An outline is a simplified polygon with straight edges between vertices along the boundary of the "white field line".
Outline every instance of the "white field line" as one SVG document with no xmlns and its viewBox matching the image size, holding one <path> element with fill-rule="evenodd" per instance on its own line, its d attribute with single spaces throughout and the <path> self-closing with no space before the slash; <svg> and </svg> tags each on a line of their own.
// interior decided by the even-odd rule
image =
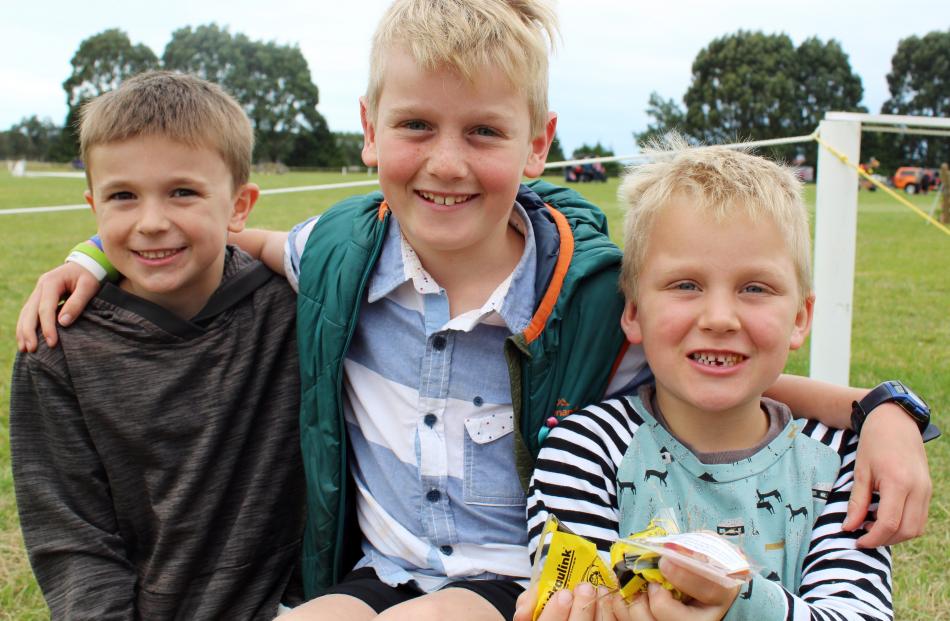
<svg viewBox="0 0 950 621">
<path fill-rule="evenodd" d="M 79 172 L 23 172 L 22 174 L 14 176 L 31 177 L 53 177 L 76 178 L 85 178 L 85 173 Z"/>
<path fill-rule="evenodd" d="M 55 206 L 36 207 L 30 208 L 17 208 L 0 210 L 0 215 L 12 215 L 36 213 L 45 213 L 69 211 L 84 210 L 90 209 L 89 204 L 82 204 Z"/>
<path fill-rule="evenodd" d="M 281 194 L 299 192 L 328 190 L 333 189 L 337 189 L 378 185 L 378 179 L 340 183 L 306 186 L 297 186 L 293 187 L 262 190 L 261 195 Z"/>
</svg>

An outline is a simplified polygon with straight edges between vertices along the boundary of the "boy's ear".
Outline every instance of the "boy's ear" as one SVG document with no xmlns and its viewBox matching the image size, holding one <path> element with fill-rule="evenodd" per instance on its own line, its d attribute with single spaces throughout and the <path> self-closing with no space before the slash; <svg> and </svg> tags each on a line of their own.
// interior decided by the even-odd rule
<svg viewBox="0 0 950 621">
<path fill-rule="evenodd" d="M 790 350 L 795 350 L 800 348 L 803 344 L 810 331 L 813 315 L 815 296 L 810 294 L 805 300 L 802 306 L 797 313 L 795 319 L 795 324 L 790 337 Z"/>
<path fill-rule="evenodd" d="M 557 116 L 555 112 L 549 112 L 549 116 L 543 132 L 532 138 L 531 143 L 531 150 L 524 171 L 524 175 L 531 178 L 538 177 L 543 173 L 548 152 L 554 138 L 556 132 Z"/>
<path fill-rule="evenodd" d="M 91 191 L 87 189 L 84 193 L 84 197 L 86 202 L 88 203 L 91 208 L 93 213 L 96 214 L 96 208 L 93 195 Z"/>
<path fill-rule="evenodd" d="M 369 118 L 366 103 L 364 97 L 360 97 L 360 115 L 364 136 L 364 142 L 362 150 L 362 160 L 367 167 L 376 167 L 378 164 L 378 158 L 376 149 L 375 130 L 375 121 Z"/>
<path fill-rule="evenodd" d="M 238 190 L 233 201 L 231 213 L 228 226 L 228 231 L 236 233 L 243 231 L 247 219 L 260 194 L 260 190 L 258 185 L 253 183 L 244 183 Z"/>
<path fill-rule="evenodd" d="M 621 327 L 629 342 L 633 344 L 639 344 L 643 341 L 641 328 L 638 316 L 638 309 L 636 303 L 628 300 L 625 304 L 620 323 Z"/>
</svg>

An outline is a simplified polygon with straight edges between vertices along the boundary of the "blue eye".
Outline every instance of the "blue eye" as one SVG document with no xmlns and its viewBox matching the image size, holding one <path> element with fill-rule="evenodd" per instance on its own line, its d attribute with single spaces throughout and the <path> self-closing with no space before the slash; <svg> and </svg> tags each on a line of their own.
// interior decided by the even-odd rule
<svg viewBox="0 0 950 621">
<path fill-rule="evenodd" d="M 479 127 L 474 130 L 474 133 L 480 136 L 487 137 L 494 137 L 502 135 L 498 131 L 490 127 Z"/>
<path fill-rule="evenodd" d="M 175 198 L 182 198 L 195 196 L 199 193 L 189 188 L 177 188 L 172 191 L 171 196 Z"/>
<path fill-rule="evenodd" d="M 743 291 L 749 293 L 753 293 L 757 294 L 760 293 L 766 293 L 767 291 L 765 287 L 761 285 L 757 284 L 750 284 L 743 287 Z"/>
<path fill-rule="evenodd" d="M 677 290 L 688 291 L 694 291 L 700 289 L 696 283 L 689 281 L 682 281 L 674 284 L 672 288 Z"/>
<path fill-rule="evenodd" d="M 403 127 L 410 130 L 419 131 L 423 131 L 428 129 L 428 124 L 422 121 L 418 120 L 411 120 L 403 123 Z"/>
<path fill-rule="evenodd" d="M 115 192 L 109 195 L 108 200 L 117 201 L 134 200 L 135 196 L 132 192 L 124 191 L 118 191 L 120 192 Z"/>
</svg>

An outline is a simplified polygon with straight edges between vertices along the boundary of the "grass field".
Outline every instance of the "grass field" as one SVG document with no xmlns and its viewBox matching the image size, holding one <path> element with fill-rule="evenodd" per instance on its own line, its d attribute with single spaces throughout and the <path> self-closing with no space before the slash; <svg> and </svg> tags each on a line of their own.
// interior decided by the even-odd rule
<svg viewBox="0 0 950 621">
<path fill-rule="evenodd" d="M 854 385 L 870 385 L 884 379 L 901 378 L 928 400 L 945 431 L 950 431 L 945 415 L 950 409 L 950 239 L 881 193 L 860 193 L 851 380 Z M 9 380 L 15 353 L 14 327 L 20 306 L 40 273 L 59 263 L 69 248 L 95 231 L 92 215 L 85 211 L 25 215 L 0 216 L 0 389 L 0 620 L 26 621 L 49 617 L 29 567 L 20 536 L 13 493 L 8 442 Z M 895 549 L 895 610 L 897 620 L 921 620 L 950 619 L 950 579 L 945 554 L 950 541 L 950 438 L 941 439 L 927 447 L 935 487 L 927 535 Z M 79 179 L 23 179 L 0 172 L 0 209 L 80 203 L 85 183 Z M 286 228 L 355 191 L 344 190 L 263 196 L 251 218 L 252 227 Z M 294 174 L 255 177 L 263 189 L 365 179 L 362 175 Z M 607 211 L 616 241 L 621 217 L 615 198 L 616 180 L 603 184 L 583 184 L 576 188 Z M 791 357 L 788 371 L 805 375 L 808 365 L 807 348 Z M 933 198 L 917 196 L 911 200 L 928 210 Z M 808 188 L 808 200 L 814 203 L 814 188 Z"/>
</svg>

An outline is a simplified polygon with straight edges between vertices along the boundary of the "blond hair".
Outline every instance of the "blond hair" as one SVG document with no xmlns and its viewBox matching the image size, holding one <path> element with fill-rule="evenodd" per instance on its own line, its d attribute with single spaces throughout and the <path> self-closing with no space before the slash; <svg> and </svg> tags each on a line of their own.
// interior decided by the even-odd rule
<svg viewBox="0 0 950 621">
<path fill-rule="evenodd" d="M 652 142 L 643 152 L 651 159 L 650 163 L 629 168 L 619 188 L 620 200 L 627 208 L 624 224 L 624 252 L 621 277 L 621 287 L 628 300 L 637 300 L 637 283 L 649 241 L 650 233 L 657 213 L 673 201 L 684 199 L 700 213 L 711 215 L 720 223 L 742 209 L 754 220 L 762 216 L 771 218 L 781 231 L 794 264 L 802 302 L 811 295 L 811 257 L 808 212 L 801 195 L 801 182 L 789 168 L 743 151 L 718 146 L 690 148 L 681 136 L 669 134 L 661 140 Z"/>
<path fill-rule="evenodd" d="M 208 147 L 219 153 L 230 171 L 234 188 L 248 182 L 253 148 L 253 130 L 247 116 L 239 104 L 219 86 L 192 75 L 162 71 L 149 71 L 128 79 L 117 88 L 94 99 L 82 107 L 79 121 L 80 155 L 86 166 L 87 183 L 90 180 L 89 157 L 91 149 L 97 146 L 143 136 L 158 135 L 194 147 Z"/>
<path fill-rule="evenodd" d="M 532 135 L 543 133 L 548 113 L 548 47 L 553 45 L 557 30 L 557 18 L 552 9 L 542 0 L 396 0 L 382 17 L 373 38 L 370 61 L 370 75 L 365 100 L 369 117 L 374 120 L 384 81 L 387 55 L 394 47 L 402 48 L 425 70 L 448 67 L 470 82 L 478 71 L 486 67 L 499 67 L 513 86 L 525 92 L 528 101 Z"/>
</svg>

